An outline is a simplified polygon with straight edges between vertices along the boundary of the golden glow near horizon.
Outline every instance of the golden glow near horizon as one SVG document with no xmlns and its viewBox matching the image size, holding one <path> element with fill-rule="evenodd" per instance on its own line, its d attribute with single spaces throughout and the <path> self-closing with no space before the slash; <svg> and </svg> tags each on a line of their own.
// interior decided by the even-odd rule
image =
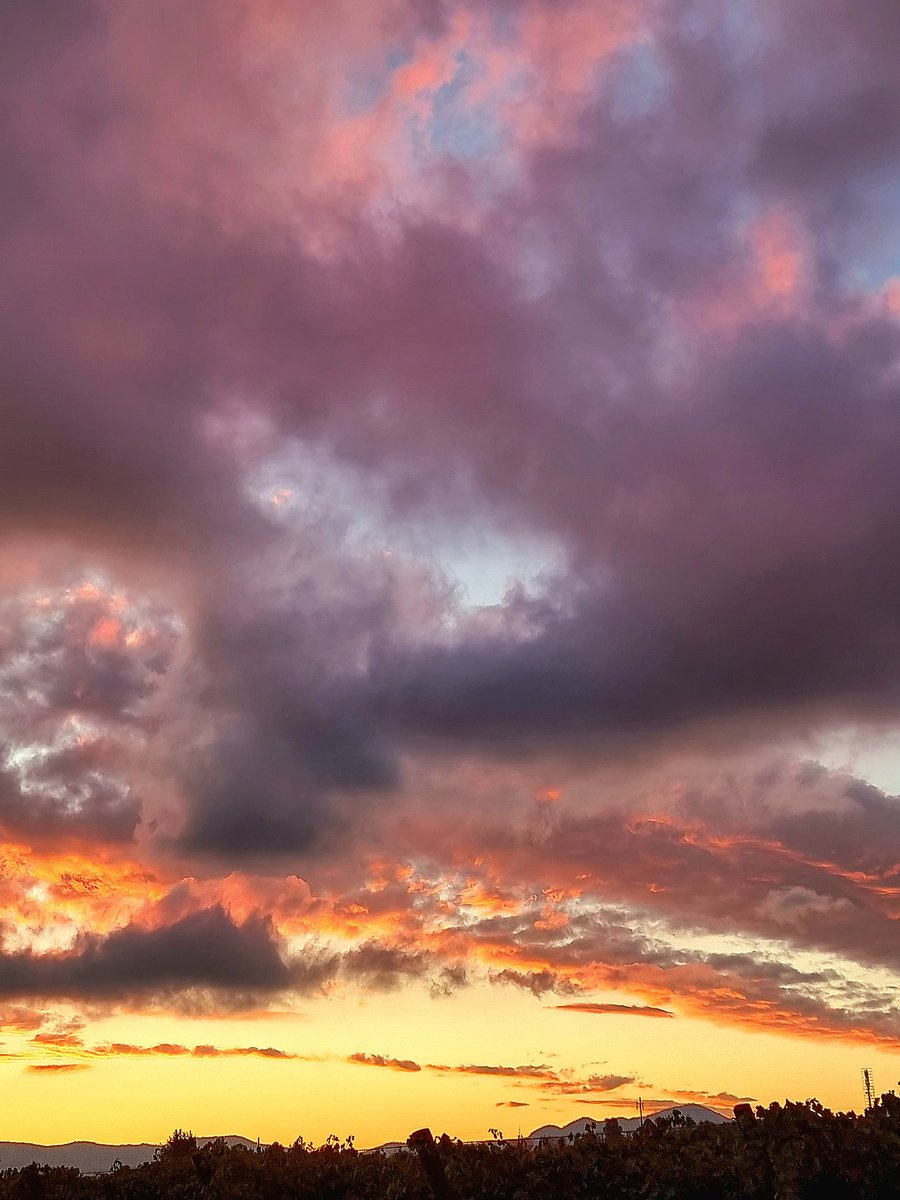
<svg viewBox="0 0 900 1200">
<path fill-rule="evenodd" d="M 493 1126 L 510 1136 L 549 1123 L 632 1114 L 639 1095 L 649 1111 L 657 1103 L 704 1103 L 729 1113 L 733 1099 L 716 1099 L 716 1092 L 761 1103 L 814 1096 L 833 1109 L 861 1108 L 859 1070 L 862 1062 L 874 1068 L 876 1085 L 895 1086 L 896 1054 L 839 1042 L 730 1029 L 711 1022 L 678 1017 L 668 1020 L 564 1011 L 510 988 L 482 985 L 450 997 L 434 998 L 413 984 L 391 994 L 332 996 L 304 1002 L 300 1013 L 265 1017 L 201 1019 L 128 1014 L 94 1021 L 78 1035 L 87 1049 L 37 1047 L 23 1037 L 5 1039 L 5 1054 L 38 1054 L 27 1062 L 17 1057 L 2 1061 L 5 1094 L 14 1100 L 3 1119 L 6 1140 L 53 1142 L 81 1139 L 115 1142 L 160 1141 L 177 1126 L 205 1135 L 229 1133 L 289 1143 L 299 1136 L 320 1144 L 329 1134 L 354 1135 L 359 1146 L 400 1139 L 424 1123 L 467 1140 L 486 1137 Z M 433 1067 L 541 1067 L 575 1087 L 592 1076 L 628 1075 L 635 1080 L 609 1092 L 554 1095 L 541 1078 L 435 1071 Z M 275 1048 L 293 1057 L 91 1054 L 116 1043 L 145 1047 Z M 350 1063 L 353 1054 L 419 1064 L 419 1071 Z M 83 1067 L 35 1074 L 26 1068 L 31 1062 Z"/>
<path fill-rule="evenodd" d="M 178 1125 L 206 1135 L 225 1132 L 282 1141 L 353 1135 L 361 1146 L 401 1138 L 424 1123 L 466 1139 L 592 1117 L 630 1115 L 639 1096 L 646 1109 L 698 1102 L 729 1114 L 734 1102 L 815 1097 L 833 1108 L 859 1108 L 858 1067 L 869 1065 L 885 1088 L 894 1082 L 897 1043 L 868 1006 L 892 995 L 892 971 L 793 943 L 798 923 L 823 909 L 814 880 L 834 880 L 895 918 L 898 889 L 762 837 L 714 835 L 694 817 L 688 824 L 654 792 L 646 814 L 568 810 L 560 788 L 542 789 L 517 830 L 489 836 L 480 857 L 456 838 L 452 864 L 439 871 L 435 855 L 394 862 L 383 855 L 356 869 L 324 870 L 332 886 L 322 894 L 297 875 L 179 878 L 110 851 L 100 857 L 5 847 L 7 953 L 53 987 L 54 971 L 82 1001 L 13 999 L 0 1010 L 7 1095 L 14 1098 L 5 1130 L 8 1140 L 158 1141 Z M 280 1001 L 192 987 L 143 1005 L 103 997 L 120 960 L 140 979 L 143 954 L 171 956 L 178 971 L 183 937 L 197 940 L 190 953 L 204 959 L 204 943 L 222 944 L 207 968 L 249 953 L 252 972 L 285 972 Z M 662 914 L 697 852 L 705 865 L 750 862 L 743 886 L 757 888 L 758 928 L 689 929 Z M 785 886 L 799 866 L 808 875 L 806 886 Z M 567 822 L 574 820 L 582 840 L 570 843 Z M 603 878 L 579 869 L 584 854 Z M 542 887 L 523 882 L 543 872 Z"/>
</svg>

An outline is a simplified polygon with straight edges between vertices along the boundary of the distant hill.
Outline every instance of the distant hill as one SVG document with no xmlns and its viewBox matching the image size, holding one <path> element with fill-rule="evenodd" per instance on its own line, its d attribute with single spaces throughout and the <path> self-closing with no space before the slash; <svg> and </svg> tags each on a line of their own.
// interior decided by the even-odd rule
<svg viewBox="0 0 900 1200">
<path fill-rule="evenodd" d="M 75 1167 L 85 1173 L 107 1172 L 117 1159 L 125 1166 L 135 1167 L 153 1159 L 157 1145 L 148 1143 L 119 1145 L 80 1141 L 50 1146 L 28 1143 L 2 1141 L 0 1145 L 0 1169 L 21 1168 L 35 1162 L 41 1165 Z M 231 1134 L 223 1139 L 231 1146 L 240 1145 L 255 1149 L 257 1142 Z M 197 1137 L 198 1144 L 203 1145 L 216 1139 L 209 1137 Z"/>
<path fill-rule="evenodd" d="M 601 1116 L 593 1118 L 589 1117 L 576 1119 L 564 1126 L 547 1125 L 533 1131 L 529 1138 L 555 1138 L 584 1133 L 589 1126 L 601 1127 L 605 1118 Z M 696 1104 L 685 1104 L 665 1109 L 653 1114 L 652 1117 L 667 1117 L 676 1111 L 695 1122 L 726 1123 L 730 1119 L 705 1106 Z M 640 1125 L 640 1117 L 631 1118 L 615 1118 L 623 1132 L 632 1132 Z M 645 1116 L 645 1121 L 652 1118 Z"/>
<path fill-rule="evenodd" d="M 362 1153 L 382 1153 L 389 1156 L 399 1152 L 407 1150 L 407 1142 L 391 1141 L 380 1145 L 363 1150 Z"/>
<path fill-rule="evenodd" d="M 108 1172 L 116 1160 L 129 1167 L 136 1167 L 153 1159 L 158 1145 L 149 1143 L 119 1145 L 80 1141 L 48 1146 L 32 1143 L 0 1141 L 0 1170 L 12 1168 L 19 1169 L 35 1162 L 41 1165 L 75 1167 L 84 1173 Z M 533 1131 L 529 1138 L 556 1138 L 583 1133 L 590 1124 L 601 1126 L 604 1118 L 578 1118 L 565 1126 L 547 1125 Z M 687 1104 L 676 1107 L 680 1113 L 696 1122 L 726 1123 L 727 1118 L 703 1105 Z M 223 1139 L 229 1145 L 255 1149 L 257 1143 L 241 1136 L 229 1135 Z M 623 1132 L 630 1132 L 639 1126 L 639 1118 L 616 1118 Z M 407 1149 L 405 1142 L 390 1142 L 376 1148 L 388 1154 Z M 198 1146 L 216 1139 L 212 1137 L 197 1137 Z M 670 1108 L 652 1115 L 669 1116 L 676 1108 Z"/>
</svg>

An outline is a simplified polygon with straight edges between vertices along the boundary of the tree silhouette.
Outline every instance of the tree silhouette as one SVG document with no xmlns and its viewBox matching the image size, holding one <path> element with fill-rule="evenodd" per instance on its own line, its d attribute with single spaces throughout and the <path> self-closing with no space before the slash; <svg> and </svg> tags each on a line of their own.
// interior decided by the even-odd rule
<svg viewBox="0 0 900 1200">
<path fill-rule="evenodd" d="M 102 1176 L 81 1175 L 76 1169 L 37 1166 L 0 1172 L 0 1200 L 433 1200 L 437 1194 L 450 1200 L 900 1200 L 900 1098 L 887 1092 L 864 1115 L 831 1112 L 815 1100 L 756 1107 L 738 1106 L 735 1121 L 726 1124 L 692 1123 L 680 1114 L 649 1119 L 633 1134 L 624 1134 L 616 1121 L 607 1121 L 582 1135 L 533 1143 L 521 1140 L 464 1144 L 445 1135 L 435 1139 L 423 1129 L 411 1149 L 392 1154 L 357 1152 L 351 1139 L 331 1137 L 319 1148 L 299 1137 L 289 1148 L 279 1144 L 252 1150 L 217 1140 L 199 1148 L 193 1134 L 177 1128 L 149 1163 L 137 1168 L 121 1166 Z"/>
</svg>

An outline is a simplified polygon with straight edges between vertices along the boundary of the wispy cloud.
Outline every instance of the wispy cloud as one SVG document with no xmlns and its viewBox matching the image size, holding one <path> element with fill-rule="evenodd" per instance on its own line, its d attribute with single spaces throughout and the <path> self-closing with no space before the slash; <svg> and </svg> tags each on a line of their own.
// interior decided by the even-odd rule
<svg viewBox="0 0 900 1200">
<path fill-rule="evenodd" d="M 433 1064 L 428 1064 L 428 1069 L 441 1073 L 449 1073 L 480 1076 L 490 1076 L 528 1080 L 555 1081 L 557 1077 L 556 1072 L 551 1068 L 544 1065 L 530 1065 L 514 1066 L 469 1064 L 465 1065 L 452 1066 Z"/>
<path fill-rule="evenodd" d="M 61 1063 L 33 1063 L 26 1066 L 25 1071 L 29 1073 L 38 1074 L 58 1074 L 69 1073 L 89 1069 L 91 1064 L 84 1062 L 63 1062 Z"/>
<path fill-rule="evenodd" d="M 549 1006 L 557 1010 L 571 1011 L 596 1015 L 625 1015 L 642 1016 L 654 1018 L 672 1018 L 675 1014 L 668 1010 L 652 1006 L 605 1003 L 580 1002 Z"/>
</svg>

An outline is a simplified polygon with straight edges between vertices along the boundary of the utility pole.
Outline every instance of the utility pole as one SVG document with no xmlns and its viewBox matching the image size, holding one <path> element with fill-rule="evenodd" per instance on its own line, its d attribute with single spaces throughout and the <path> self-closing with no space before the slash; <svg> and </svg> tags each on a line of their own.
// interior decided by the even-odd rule
<svg viewBox="0 0 900 1200">
<path fill-rule="evenodd" d="M 636 1102 L 639 1114 L 639 1122 L 641 1128 L 644 1122 L 643 1101 L 642 1097 L 639 1097 Z"/>
<path fill-rule="evenodd" d="M 873 1108 L 875 1103 L 875 1092 L 874 1077 L 871 1068 L 866 1067 L 862 1069 L 862 1076 L 866 1099 L 866 1106 L 867 1110 Z"/>
</svg>

